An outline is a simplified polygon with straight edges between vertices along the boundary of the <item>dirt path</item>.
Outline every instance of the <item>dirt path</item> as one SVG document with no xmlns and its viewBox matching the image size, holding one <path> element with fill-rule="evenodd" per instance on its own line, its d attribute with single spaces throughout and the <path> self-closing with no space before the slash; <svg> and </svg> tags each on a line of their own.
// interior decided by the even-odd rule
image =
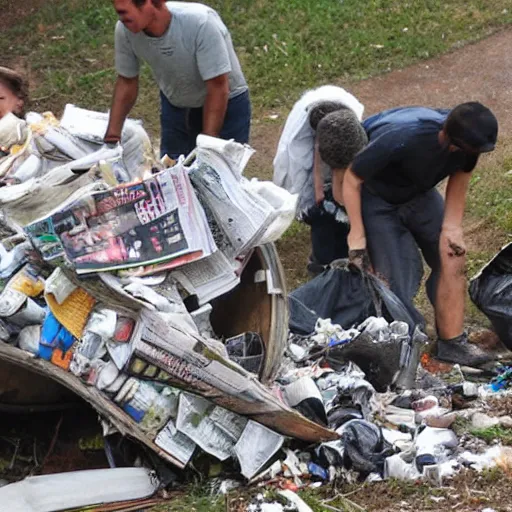
<svg viewBox="0 0 512 512">
<path fill-rule="evenodd" d="M 397 106 L 418 104 L 440 107 L 449 107 L 461 102 L 473 100 L 481 101 L 495 112 L 500 122 L 500 137 L 509 135 L 512 129 L 512 28 L 501 32 L 477 43 L 466 46 L 461 49 L 437 58 L 421 62 L 410 67 L 356 83 L 338 83 L 347 88 L 365 105 L 365 116 L 370 115 L 381 110 Z M 269 168 L 276 147 L 282 124 L 274 124 L 256 125 L 253 131 L 252 144 L 259 152 L 261 157 L 265 156 Z"/>
<path fill-rule="evenodd" d="M 2 16 L 0 18 L 0 32 L 6 29 L 22 22 L 24 18 L 25 18 L 36 12 L 39 7 L 44 4 L 46 0 L 26 0 L 22 1 L 18 0 L 0 0 L 0 12 L 2 12 Z"/>
</svg>

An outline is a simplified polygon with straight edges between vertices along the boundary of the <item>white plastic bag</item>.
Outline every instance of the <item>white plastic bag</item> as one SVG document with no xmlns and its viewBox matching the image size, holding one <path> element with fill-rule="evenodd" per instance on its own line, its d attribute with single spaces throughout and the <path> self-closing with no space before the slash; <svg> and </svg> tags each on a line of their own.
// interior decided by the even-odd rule
<svg viewBox="0 0 512 512">
<path fill-rule="evenodd" d="M 278 186 L 271 182 L 262 182 L 254 178 L 249 182 L 245 182 L 246 188 L 257 194 L 274 208 L 276 214 L 275 218 L 263 235 L 261 242 L 263 244 L 274 242 L 282 236 L 294 220 L 297 208 L 298 198 L 298 194 L 293 194 Z"/>
</svg>

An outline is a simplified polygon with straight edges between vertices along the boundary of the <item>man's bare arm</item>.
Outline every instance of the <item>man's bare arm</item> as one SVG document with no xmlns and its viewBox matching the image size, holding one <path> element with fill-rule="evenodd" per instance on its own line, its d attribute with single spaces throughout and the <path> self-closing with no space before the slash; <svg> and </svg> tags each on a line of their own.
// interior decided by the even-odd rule
<svg viewBox="0 0 512 512">
<path fill-rule="evenodd" d="M 462 224 L 464 215 L 466 200 L 466 196 L 472 173 L 460 171 L 450 177 L 448 183 L 446 191 L 445 210 L 443 222 L 443 231 L 449 231 L 455 229 L 462 230 Z"/>
<path fill-rule="evenodd" d="M 466 196 L 469 184 L 471 173 L 460 171 L 449 178 L 446 192 L 445 211 L 439 245 L 441 269 L 437 290 L 435 307 L 437 328 L 440 339 L 451 339 L 461 335 L 464 330 L 464 317 L 466 286 L 465 272 L 466 250 L 464 242 L 462 225 L 465 207 Z"/>
<path fill-rule="evenodd" d="M 350 223 L 350 231 L 348 237 L 348 246 L 351 251 L 366 249 L 366 239 L 364 226 L 362 217 L 361 200 L 361 189 L 363 180 L 356 175 L 349 166 L 343 177 L 342 198 L 337 197 L 335 192 L 335 198 L 337 202 L 344 205 L 347 211 Z M 334 191 L 339 190 L 339 187 L 333 187 Z"/>
<path fill-rule="evenodd" d="M 223 126 L 228 104 L 229 94 L 229 83 L 228 74 L 224 74 L 206 81 L 207 93 L 203 110 L 203 133 L 211 136 L 218 137 Z"/>
<path fill-rule="evenodd" d="M 135 104 L 138 94 L 138 77 L 130 78 L 126 78 L 119 75 L 116 81 L 107 130 L 104 139 L 105 142 L 113 142 L 120 141 L 124 123 L 129 113 Z"/>
</svg>

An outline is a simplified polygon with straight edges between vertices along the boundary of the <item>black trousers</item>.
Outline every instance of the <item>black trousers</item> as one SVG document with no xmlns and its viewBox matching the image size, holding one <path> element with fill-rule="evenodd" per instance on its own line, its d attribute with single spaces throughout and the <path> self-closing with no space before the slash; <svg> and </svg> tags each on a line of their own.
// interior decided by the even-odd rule
<svg viewBox="0 0 512 512">
<path fill-rule="evenodd" d="M 320 205 L 310 209 L 307 215 L 302 219 L 311 227 L 311 237 L 312 251 L 310 259 L 311 262 L 320 265 L 327 265 L 337 259 L 348 258 L 348 250 L 347 237 L 349 230 L 349 226 L 348 222 L 338 222 L 333 215 L 327 212 Z"/>
<path fill-rule="evenodd" d="M 434 305 L 440 270 L 439 241 L 444 213 L 444 201 L 437 190 L 433 189 L 404 204 L 398 205 L 392 204 L 371 193 L 363 185 L 362 196 L 362 210 L 367 242 L 368 251 L 374 270 L 387 281 L 391 289 L 402 301 L 413 317 L 419 324 L 424 325 L 424 319 L 414 306 L 413 301 L 418 290 L 423 276 L 422 254 L 431 272 L 426 284 L 427 292 L 430 302 Z"/>
</svg>

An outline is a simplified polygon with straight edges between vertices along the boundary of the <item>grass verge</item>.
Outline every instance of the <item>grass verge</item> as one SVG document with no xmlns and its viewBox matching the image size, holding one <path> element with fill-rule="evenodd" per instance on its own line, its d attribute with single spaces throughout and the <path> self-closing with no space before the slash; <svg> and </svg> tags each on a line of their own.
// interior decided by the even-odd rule
<svg viewBox="0 0 512 512">
<path fill-rule="evenodd" d="M 351 80 L 363 78 L 411 63 L 416 60 L 434 56 L 489 34 L 512 21 L 512 12 L 508 0 L 485 1 L 481 0 L 426 0 L 421 2 L 393 0 L 316 0 L 213 0 L 208 3 L 219 11 L 231 32 L 250 86 L 256 112 L 290 105 L 291 101 L 305 88 L 339 78 Z M 38 103 L 41 108 L 49 106 L 58 111 L 67 102 L 72 101 L 94 108 L 108 108 L 114 75 L 113 36 L 116 15 L 109 0 L 47 0 L 35 13 L 0 34 L 0 51 L 9 64 L 23 63 L 37 81 L 35 96 L 41 98 Z M 138 114 L 153 120 L 157 119 L 158 104 L 156 94 L 152 93 L 150 73 L 145 69 Z M 7 8 L 11 0 L 0 0 L 0 6 Z"/>
</svg>

